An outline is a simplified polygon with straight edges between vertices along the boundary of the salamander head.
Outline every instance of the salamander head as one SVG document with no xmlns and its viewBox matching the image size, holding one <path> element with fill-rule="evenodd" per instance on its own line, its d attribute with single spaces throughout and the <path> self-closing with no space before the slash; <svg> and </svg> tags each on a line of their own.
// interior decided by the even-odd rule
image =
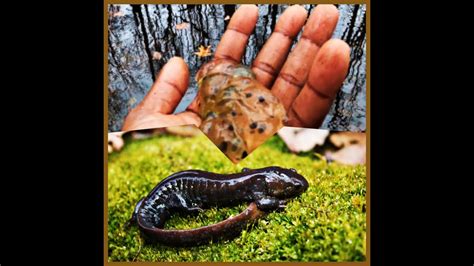
<svg viewBox="0 0 474 266">
<path fill-rule="evenodd" d="M 277 167 L 271 167 L 267 169 L 265 177 L 265 182 L 266 182 L 269 195 L 282 199 L 290 198 L 295 197 L 301 194 L 308 189 L 308 182 L 304 177 L 297 173 L 295 169 L 288 169 Z"/>
</svg>

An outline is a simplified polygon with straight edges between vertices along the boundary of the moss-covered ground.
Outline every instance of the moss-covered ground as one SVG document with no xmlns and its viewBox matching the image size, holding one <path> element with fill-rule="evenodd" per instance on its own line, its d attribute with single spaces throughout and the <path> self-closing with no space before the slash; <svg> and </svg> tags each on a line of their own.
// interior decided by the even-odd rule
<svg viewBox="0 0 474 266">
<path fill-rule="evenodd" d="M 108 261 L 255 261 L 365 261 L 366 223 L 366 166 L 345 166 L 326 162 L 316 155 L 309 153 L 297 155 L 289 152 L 282 141 L 276 135 L 235 166 L 204 135 L 188 138 L 165 135 L 142 140 L 128 140 L 122 151 L 109 155 L 108 168 Z M 138 200 L 147 195 L 156 184 L 174 172 L 190 169 L 198 169 L 220 173 L 230 173 L 239 172 L 243 167 L 258 168 L 272 165 L 296 169 L 308 180 L 310 187 L 304 194 L 290 201 L 284 211 L 271 213 L 246 230 L 237 238 L 201 246 L 184 248 L 170 247 L 158 244 L 144 244 L 136 227 L 125 229 L 123 225 L 127 222 Z M 217 222 L 239 213 L 246 205 L 229 208 L 210 209 L 196 216 L 174 216 L 167 224 L 167 228 L 192 228 Z"/>
</svg>

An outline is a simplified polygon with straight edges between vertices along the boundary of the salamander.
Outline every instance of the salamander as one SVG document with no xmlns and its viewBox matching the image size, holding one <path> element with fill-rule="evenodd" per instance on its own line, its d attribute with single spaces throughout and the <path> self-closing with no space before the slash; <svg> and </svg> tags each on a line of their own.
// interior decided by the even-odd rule
<svg viewBox="0 0 474 266">
<path fill-rule="evenodd" d="M 229 238 L 239 235 L 241 230 L 250 222 L 260 217 L 263 213 L 274 210 L 281 210 L 288 200 L 301 194 L 308 188 L 308 181 L 294 169 L 287 169 L 273 166 L 254 170 L 244 168 L 241 173 L 227 174 L 219 174 L 197 170 L 188 170 L 175 173 L 164 179 L 146 196 L 137 203 L 130 221 L 136 223 L 147 240 L 175 246 L 182 246 L 199 245 L 222 238 Z M 214 206 L 234 206 L 246 202 L 251 203 L 244 212 L 236 216 L 215 224 L 194 229 L 186 230 L 173 230 L 163 229 L 165 223 L 173 213 L 180 212 L 194 214 Z"/>
</svg>

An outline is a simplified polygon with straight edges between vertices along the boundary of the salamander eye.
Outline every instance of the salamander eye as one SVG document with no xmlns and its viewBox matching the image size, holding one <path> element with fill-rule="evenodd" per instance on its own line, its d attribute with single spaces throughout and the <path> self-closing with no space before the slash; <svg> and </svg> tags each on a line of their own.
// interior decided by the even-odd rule
<svg viewBox="0 0 474 266">
<path fill-rule="evenodd" d="M 290 172 L 291 171 L 295 173 L 297 172 L 296 169 L 292 168 L 290 168 Z"/>
</svg>

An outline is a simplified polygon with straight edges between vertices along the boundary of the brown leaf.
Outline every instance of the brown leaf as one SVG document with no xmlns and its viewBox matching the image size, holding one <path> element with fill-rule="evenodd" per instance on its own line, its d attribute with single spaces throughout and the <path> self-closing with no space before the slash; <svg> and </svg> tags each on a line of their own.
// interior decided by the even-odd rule
<svg viewBox="0 0 474 266">
<path fill-rule="evenodd" d="M 366 162 L 366 148 L 365 144 L 351 144 L 335 152 L 326 152 L 325 156 L 328 160 L 335 161 L 342 164 L 350 165 L 365 164 Z"/>
<path fill-rule="evenodd" d="M 117 11 L 119 12 L 114 12 L 113 15 L 113 17 L 123 17 L 124 16 L 124 12 L 122 11 Z"/>
<path fill-rule="evenodd" d="M 189 28 L 190 24 L 185 22 L 178 24 L 174 27 L 178 30 L 181 30 Z"/>
<path fill-rule="evenodd" d="M 114 151 L 118 151 L 121 150 L 124 145 L 124 141 L 122 138 L 122 134 L 123 136 L 124 132 L 114 132 L 112 133 L 108 133 L 108 152 L 110 153 Z"/>
<path fill-rule="evenodd" d="M 352 144 L 356 144 L 360 143 L 361 144 L 365 144 L 366 142 L 366 138 L 365 133 L 359 132 L 336 132 L 332 134 L 331 135 L 329 139 L 335 146 L 339 148 L 351 145 Z"/>
<path fill-rule="evenodd" d="M 288 127 L 284 127 L 278 131 L 278 134 L 292 152 L 305 152 L 309 151 L 315 147 L 323 145 L 326 139 L 329 134 L 329 130 L 314 129 L 302 128 Z"/>
<path fill-rule="evenodd" d="M 199 51 L 195 52 L 194 54 L 198 56 L 199 57 L 205 57 L 210 56 L 213 54 L 210 51 L 211 46 L 209 46 L 205 47 L 201 45 L 200 44 Z"/>
</svg>

